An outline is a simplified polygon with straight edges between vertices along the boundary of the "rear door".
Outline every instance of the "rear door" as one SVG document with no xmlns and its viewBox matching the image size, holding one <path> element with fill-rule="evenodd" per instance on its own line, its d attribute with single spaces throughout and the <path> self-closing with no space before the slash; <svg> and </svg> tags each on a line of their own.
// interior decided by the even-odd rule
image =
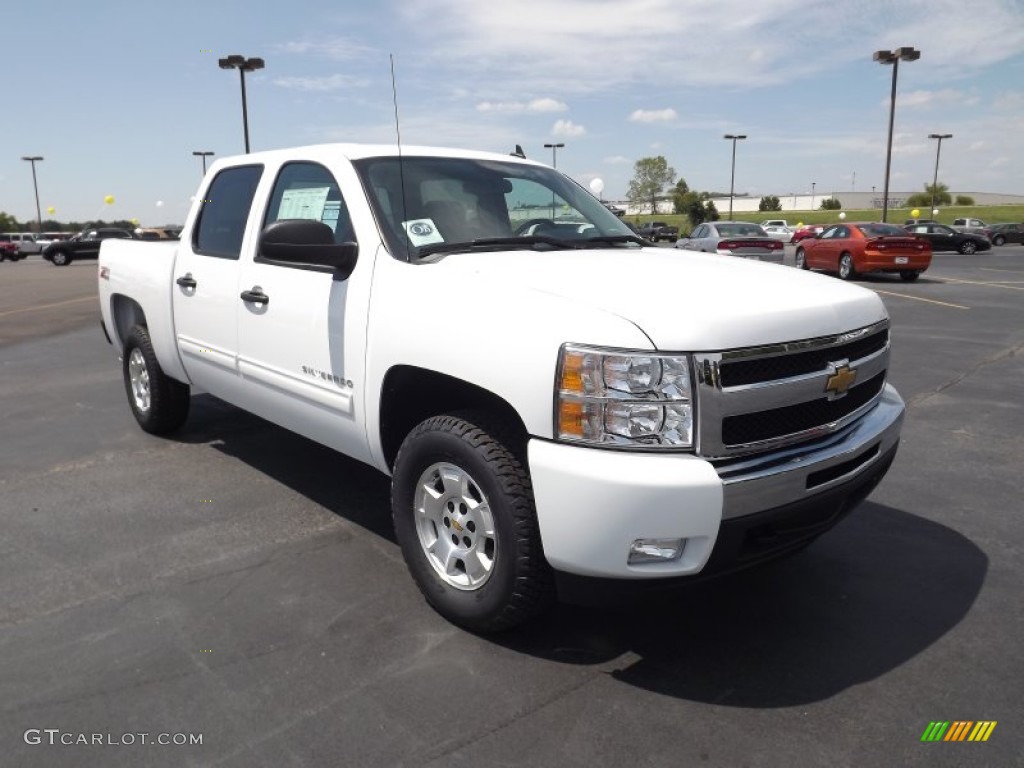
<svg viewBox="0 0 1024 768">
<path fill-rule="evenodd" d="M 203 191 L 201 207 L 189 239 L 181 241 L 175 263 L 174 282 L 171 286 L 176 338 L 184 367 L 192 384 L 230 402 L 237 402 L 238 388 L 237 355 L 237 314 L 240 304 L 238 283 L 240 253 L 252 235 L 249 224 L 255 193 L 263 171 L 262 165 L 224 167 Z"/>
</svg>

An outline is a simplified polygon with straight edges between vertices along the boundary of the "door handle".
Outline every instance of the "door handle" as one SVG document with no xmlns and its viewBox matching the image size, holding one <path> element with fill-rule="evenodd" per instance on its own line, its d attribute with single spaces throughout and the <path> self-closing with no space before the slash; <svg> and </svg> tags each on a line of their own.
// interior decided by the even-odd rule
<svg viewBox="0 0 1024 768">
<path fill-rule="evenodd" d="M 261 286 L 255 286 L 251 289 L 240 293 L 240 297 L 243 301 L 263 305 L 269 304 L 269 298 L 262 290 Z"/>
<path fill-rule="evenodd" d="M 176 279 L 176 284 L 187 289 L 194 289 L 197 287 L 197 283 L 190 272 Z"/>
</svg>

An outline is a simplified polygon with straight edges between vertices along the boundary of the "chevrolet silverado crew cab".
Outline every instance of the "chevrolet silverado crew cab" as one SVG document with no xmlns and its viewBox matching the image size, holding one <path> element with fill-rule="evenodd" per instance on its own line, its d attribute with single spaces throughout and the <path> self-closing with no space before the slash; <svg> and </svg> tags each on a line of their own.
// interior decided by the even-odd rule
<svg viewBox="0 0 1024 768">
<path fill-rule="evenodd" d="M 510 155 L 418 147 L 327 145 L 250 154 L 216 161 L 203 181 L 178 242 L 104 241 L 99 258 L 99 292 L 104 330 L 120 355 L 127 401 L 141 429 L 160 435 L 183 426 L 193 390 L 203 391 L 374 467 L 392 477 L 391 515 L 402 554 L 425 599 L 449 620 L 475 631 L 496 631 L 527 620 L 555 599 L 602 587 L 662 585 L 740 568 L 795 551 L 834 525 L 872 490 L 894 459 L 904 412 L 903 400 L 887 382 L 890 347 L 887 312 L 874 292 L 779 265 L 650 247 L 584 188 L 549 167 Z"/>
</svg>

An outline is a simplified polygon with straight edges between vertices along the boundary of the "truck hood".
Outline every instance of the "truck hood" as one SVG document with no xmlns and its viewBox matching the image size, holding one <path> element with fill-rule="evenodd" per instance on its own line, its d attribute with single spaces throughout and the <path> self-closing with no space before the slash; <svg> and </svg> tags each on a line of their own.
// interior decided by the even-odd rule
<svg viewBox="0 0 1024 768">
<path fill-rule="evenodd" d="M 624 249 L 612 248 L 574 251 L 533 251 L 483 252 L 449 254 L 430 267 L 454 271 L 453 279 L 493 283 L 491 290 L 523 292 L 523 313 L 530 313 L 529 293 L 538 292 L 566 299 L 568 312 L 575 303 L 617 315 L 638 326 L 660 351 L 715 351 L 837 334 L 877 322 L 887 316 L 884 304 L 873 291 L 795 268 L 732 257 L 663 248 Z M 572 342 L 601 344 L 601 339 L 565 339 Z"/>
</svg>

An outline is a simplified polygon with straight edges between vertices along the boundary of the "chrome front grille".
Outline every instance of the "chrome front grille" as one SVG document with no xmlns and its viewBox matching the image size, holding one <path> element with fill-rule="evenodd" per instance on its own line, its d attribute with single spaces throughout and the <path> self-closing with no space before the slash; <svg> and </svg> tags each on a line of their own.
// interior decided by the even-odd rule
<svg viewBox="0 0 1024 768">
<path fill-rule="evenodd" d="M 855 420 L 877 402 L 885 383 L 889 353 L 888 321 L 838 335 L 760 347 L 695 354 L 698 414 L 697 435 L 699 455 L 716 458 L 746 455 L 811 440 L 833 433 Z"/>
</svg>

